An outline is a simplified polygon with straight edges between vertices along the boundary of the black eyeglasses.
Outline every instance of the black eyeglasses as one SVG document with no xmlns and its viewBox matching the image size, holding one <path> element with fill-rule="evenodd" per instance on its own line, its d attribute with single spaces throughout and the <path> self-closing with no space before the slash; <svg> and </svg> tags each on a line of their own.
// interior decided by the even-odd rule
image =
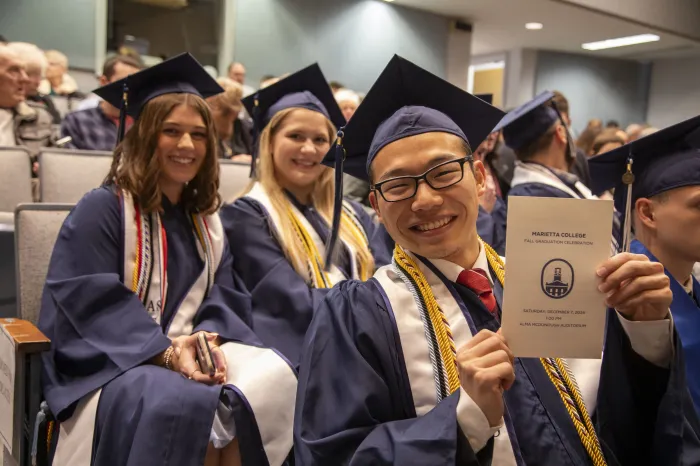
<svg viewBox="0 0 700 466">
<path fill-rule="evenodd" d="M 473 163 L 473 158 L 471 154 L 463 158 L 447 161 L 439 164 L 431 168 L 421 175 L 415 176 L 402 176 L 386 180 L 378 183 L 371 187 L 371 189 L 378 191 L 386 202 L 396 202 L 408 199 L 416 195 L 419 180 L 425 180 L 428 185 L 433 189 L 438 190 L 449 187 L 459 182 L 463 179 L 464 169 L 465 162 Z"/>
</svg>

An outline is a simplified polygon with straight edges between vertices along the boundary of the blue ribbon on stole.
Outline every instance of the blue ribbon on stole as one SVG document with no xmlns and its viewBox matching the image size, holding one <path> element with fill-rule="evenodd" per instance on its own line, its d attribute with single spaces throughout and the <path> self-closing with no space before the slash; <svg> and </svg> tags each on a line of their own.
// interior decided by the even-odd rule
<svg viewBox="0 0 700 466">
<path fill-rule="evenodd" d="M 695 299 L 691 298 L 681 284 L 664 268 L 665 274 L 670 278 L 670 286 L 673 296 L 671 311 L 675 328 L 680 338 L 684 354 L 687 384 L 697 412 L 700 413 L 700 305 L 694 300 L 700 298 L 700 284 L 693 276 L 693 295 Z M 633 240 L 630 246 L 631 252 L 645 255 L 654 262 L 660 262 L 639 240 Z"/>
</svg>

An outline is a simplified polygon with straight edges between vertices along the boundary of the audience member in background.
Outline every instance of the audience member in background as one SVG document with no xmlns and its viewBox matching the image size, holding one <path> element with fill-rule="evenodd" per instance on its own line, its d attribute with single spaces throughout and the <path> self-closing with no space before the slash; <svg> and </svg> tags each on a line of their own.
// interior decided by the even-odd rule
<svg viewBox="0 0 700 466">
<path fill-rule="evenodd" d="M 71 137 L 68 146 L 76 149 L 87 150 L 113 151 L 117 143 L 117 132 L 120 115 L 120 109 L 103 100 L 95 107 L 70 113 L 65 118 L 61 127 L 61 137 Z M 131 57 L 118 55 L 107 59 L 104 64 L 103 73 L 99 80 L 101 86 L 118 81 L 138 71 L 141 65 L 138 61 Z M 133 121 L 127 117 L 127 130 Z"/>
<path fill-rule="evenodd" d="M 505 255 L 505 230 L 507 210 L 504 198 L 508 191 L 509 187 L 500 177 L 494 165 L 499 155 L 495 152 L 500 136 L 500 132 L 494 132 L 489 134 L 474 152 L 474 160 L 483 162 L 485 172 L 485 190 L 483 195 L 479 197 L 479 212 L 477 220 L 477 231 L 482 240 L 493 247 L 499 255 Z"/>
<path fill-rule="evenodd" d="M 615 188 L 615 206 L 618 212 L 631 212 L 630 218 L 624 219 L 625 224 L 634 231 L 636 239 L 631 242 L 630 249 L 632 253 L 646 255 L 651 261 L 663 264 L 673 295 L 670 311 L 682 345 L 687 374 L 686 381 L 696 409 L 700 414 L 700 285 L 692 275 L 694 264 L 700 261 L 700 210 L 697 205 L 700 200 L 700 140 L 696 137 L 700 127 L 700 117 L 695 117 L 633 142 L 591 160 L 591 169 L 595 177 L 595 188 L 599 190 Z M 621 181 L 626 171 L 630 154 L 633 158 L 632 171 L 634 179 L 629 207 L 627 203 L 627 186 Z M 698 458 L 692 464 L 698 464 Z"/>
<path fill-rule="evenodd" d="M 574 159 L 569 167 L 569 171 L 578 177 L 581 182 L 586 186 L 590 186 L 590 173 L 588 165 L 587 154 L 577 149 L 574 145 L 574 136 L 570 114 L 569 103 L 565 96 L 560 91 L 553 91 L 554 96 L 552 100 L 560 114 L 568 134 L 567 136 L 572 146 L 574 153 Z"/>
<path fill-rule="evenodd" d="M 591 154 L 591 148 L 596 137 L 603 131 L 602 122 L 600 119 L 591 119 L 576 141 L 576 147 L 588 156 Z"/>
<path fill-rule="evenodd" d="M 590 151 L 590 156 L 594 156 L 608 152 L 625 144 L 625 142 L 619 135 L 617 130 L 610 128 L 604 130 L 595 138 Z"/>
<path fill-rule="evenodd" d="M 639 139 L 641 131 L 649 126 L 645 124 L 631 123 L 633 124 L 628 125 L 625 131 L 628 137 L 628 142 L 632 142 Z"/>
<path fill-rule="evenodd" d="M 39 87 L 39 92 L 43 94 L 52 95 L 57 95 L 69 97 L 81 97 L 76 81 L 68 73 L 68 58 L 61 52 L 54 50 L 49 50 L 45 52 L 48 64 L 46 71 L 46 77 L 42 81 Z"/>
<path fill-rule="evenodd" d="M 337 81 L 331 81 L 330 80 L 329 85 L 331 89 L 334 94 L 340 90 L 345 88 L 345 86 L 341 83 Z"/>
<path fill-rule="evenodd" d="M 36 157 L 42 148 L 54 146 L 57 135 L 53 128 L 53 119 L 49 112 L 41 108 L 30 107 L 25 101 L 25 87 L 29 84 L 24 59 L 7 45 L 0 45 L 0 146 L 14 146 L 19 145 L 26 146 L 30 151 L 33 161 L 33 176 L 36 177 L 38 167 Z M 35 182 L 35 199 L 37 194 L 36 190 L 37 186 Z"/>
<path fill-rule="evenodd" d="M 114 106 L 121 106 L 124 84 L 128 84 L 129 114 L 137 121 L 114 153 L 113 162 L 103 186 L 86 194 L 71 212 L 60 230 L 48 270 L 38 326 L 52 341 L 51 350 L 43 353 L 43 393 L 51 410 L 61 422 L 53 464 L 129 466 L 160 464 L 230 466 L 282 465 L 291 450 L 296 377 L 290 365 L 270 349 L 263 348 L 250 328 L 250 295 L 240 290 L 231 268 L 233 259 L 217 211 L 221 201 L 218 192 L 219 174 L 214 126 L 205 98 L 222 90 L 191 56 L 183 55 L 95 91 Z M 214 371 L 197 364 L 197 337 L 209 340 Z"/>
<path fill-rule="evenodd" d="M 391 259 L 381 236 L 377 237 L 378 228 L 359 204 L 342 202 L 343 219 L 339 236 L 338 247 L 332 257 L 329 272 L 324 267 L 327 256 L 324 249 L 329 237 L 334 206 L 334 171 L 321 163 L 336 135 L 336 126 L 344 126 L 345 120 L 318 65 L 312 65 L 243 100 L 250 113 L 258 115 L 255 122 L 259 140 L 254 176 L 244 195 L 232 204 L 223 206 L 220 213 L 235 259 L 234 268 L 252 294 L 254 330 L 266 345 L 276 348 L 296 366 L 299 360 L 301 347 L 315 308 L 334 284 L 347 279 L 368 280 L 375 271 L 375 266 L 388 263 Z"/>
<path fill-rule="evenodd" d="M 3 35 L 0 35 L 0 45 L 7 45 L 8 42 L 7 41 Z"/>
<path fill-rule="evenodd" d="M 276 76 L 267 74 L 263 76 L 260 80 L 259 87 L 259 89 L 263 89 L 279 81 L 279 78 Z"/>
<path fill-rule="evenodd" d="M 505 143 L 514 150 L 518 160 L 508 196 L 560 197 L 569 198 L 596 198 L 577 176 L 569 171 L 572 160 L 572 145 L 565 124 L 550 103 L 554 93 L 543 92 L 531 101 L 507 114 L 497 126 L 496 130 L 502 129 Z"/>
<path fill-rule="evenodd" d="M 8 43 L 8 47 L 21 57 L 25 64 L 28 79 L 25 88 L 26 101 L 30 106 L 43 109 L 50 113 L 53 119 L 53 124 L 60 124 L 61 120 L 61 116 L 55 105 L 51 96 L 40 93 L 38 89 L 43 78 L 48 64 L 48 62 L 43 51 L 33 44 L 18 42 Z"/>
<path fill-rule="evenodd" d="M 243 106 L 241 101 L 242 95 L 242 86 L 237 82 L 225 77 L 217 78 L 218 84 L 223 88 L 224 92 L 208 98 L 207 102 L 211 109 L 214 122 L 216 127 L 220 145 L 220 157 L 250 164 L 253 145 L 250 126 L 247 121 L 239 117 Z"/>
<path fill-rule="evenodd" d="M 614 120 L 608 120 L 605 127 L 608 128 L 620 129 L 620 125 L 618 121 Z"/>
<path fill-rule="evenodd" d="M 242 92 L 244 97 L 245 97 L 254 93 L 255 89 L 250 86 L 245 84 L 246 72 L 246 68 L 242 63 L 238 62 L 234 62 L 230 64 L 228 71 L 228 77 L 234 81 L 238 82 L 242 87 Z"/>
<path fill-rule="evenodd" d="M 359 95 L 355 92 L 349 89 L 340 89 L 334 93 L 335 99 L 343 114 L 348 122 L 358 107 L 360 103 Z"/>
<path fill-rule="evenodd" d="M 655 133 L 659 131 L 659 129 L 655 127 L 649 126 L 648 125 L 643 129 L 642 129 L 639 135 L 639 138 L 645 137 Z"/>
</svg>

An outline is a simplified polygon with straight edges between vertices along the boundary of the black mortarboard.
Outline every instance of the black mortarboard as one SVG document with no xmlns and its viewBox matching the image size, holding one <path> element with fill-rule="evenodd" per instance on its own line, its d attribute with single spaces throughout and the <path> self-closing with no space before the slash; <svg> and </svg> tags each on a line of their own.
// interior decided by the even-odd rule
<svg viewBox="0 0 700 466">
<path fill-rule="evenodd" d="M 253 151 L 250 176 L 254 175 L 257 156 L 257 146 L 259 136 L 275 114 L 282 110 L 290 108 L 303 108 L 321 113 L 328 118 L 338 129 L 347 123 L 334 97 L 333 93 L 318 64 L 313 64 L 290 75 L 267 87 L 258 91 L 242 100 L 245 107 L 253 119 L 256 147 Z"/>
<path fill-rule="evenodd" d="M 679 123 L 600 155 L 589 159 L 593 192 L 597 194 L 615 187 L 615 207 L 623 216 L 623 239 L 621 243 L 624 251 L 628 243 L 630 222 L 628 218 L 637 199 L 651 197 L 669 190 L 685 186 L 700 185 L 700 115 Z"/>
<path fill-rule="evenodd" d="M 489 104 L 493 105 L 493 94 L 474 94 L 474 96 L 479 98 L 485 102 Z"/>
<path fill-rule="evenodd" d="M 525 147 L 544 134 L 559 118 L 557 111 L 549 103 L 555 95 L 550 91 L 545 91 L 526 103 L 508 113 L 498 124 L 493 131 L 503 130 L 504 141 L 507 146 L 516 151 Z"/>
<path fill-rule="evenodd" d="M 383 147 L 402 138 L 430 132 L 445 132 L 458 136 L 475 149 L 490 133 L 495 125 L 504 115 L 502 111 L 395 54 L 387 65 L 339 136 L 323 162 L 329 165 L 336 165 L 336 192 L 334 210 L 333 229 L 326 251 L 326 266 L 328 266 L 338 232 L 342 199 L 342 176 L 343 172 L 364 180 L 369 180 L 369 168 L 376 155 Z"/>
<path fill-rule="evenodd" d="M 221 87 L 206 71 L 193 56 L 188 53 L 184 53 L 156 65 L 94 90 L 93 92 L 114 106 L 121 109 L 119 141 L 123 138 L 124 122 L 126 115 L 138 118 L 142 108 L 150 100 L 163 94 L 176 93 L 191 93 L 206 98 L 224 91 Z"/>
<path fill-rule="evenodd" d="M 254 121 L 256 131 L 259 135 L 276 113 L 287 108 L 303 108 L 319 112 L 331 120 L 336 127 L 344 126 L 346 121 L 318 64 L 313 64 L 284 78 L 275 83 L 248 96 L 241 100 Z"/>
</svg>

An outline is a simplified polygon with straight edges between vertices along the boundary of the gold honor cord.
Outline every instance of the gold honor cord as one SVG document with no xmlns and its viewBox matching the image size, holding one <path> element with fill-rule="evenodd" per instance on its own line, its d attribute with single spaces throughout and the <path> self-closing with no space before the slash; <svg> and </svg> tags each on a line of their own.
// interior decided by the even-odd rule
<svg viewBox="0 0 700 466">
<path fill-rule="evenodd" d="M 435 333 L 441 358 L 444 364 L 444 368 L 446 372 L 449 385 L 449 393 L 452 393 L 459 389 L 460 385 L 459 377 L 456 360 L 456 348 L 449 324 L 438 304 L 430 287 L 425 277 L 413 259 L 397 244 L 394 251 L 394 259 L 399 267 L 407 273 L 413 280 L 425 303 L 430 321 Z"/>
<path fill-rule="evenodd" d="M 304 227 L 294 213 L 289 205 L 287 208 L 287 214 L 291 221 L 295 232 L 300 239 L 304 248 L 309 266 L 309 272 L 311 281 L 315 288 L 331 288 L 331 283 L 329 278 L 323 269 L 322 260 L 315 244 Z"/>
<path fill-rule="evenodd" d="M 364 244 L 368 249 L 369 246 L 367 237 L 354 220 L 349 213 L 343 212 L 341 219 L 341 228 L 343 228 L 351 234 L 356 240 L 358 244 Z M 359 277 L 361 281 L 365 281 L 371 278 L 374 271 L 370 269 L 369 264 L 363 260 L 362 261 L 358 253 L 357 258 L 359 270 Z"/>
<path fill-rule="evenodd" d="M 606 462 L 590 416 L 587 410 L 579 389 L 575 381 L 571 376 L 568 366 L 564 360 L 557 358 L 539 358 L 549 378 L 557 390 L 577 431 L 583 445 L 593 462 L 594 466 L 606 466 Z M 482 241 L 484 245 L 487 259 L 489 264 L 495 273 L 501 285 L 504 286 L 505 276 L 505 266 L 499 255 L 488 245 Z"/>
</svg>

